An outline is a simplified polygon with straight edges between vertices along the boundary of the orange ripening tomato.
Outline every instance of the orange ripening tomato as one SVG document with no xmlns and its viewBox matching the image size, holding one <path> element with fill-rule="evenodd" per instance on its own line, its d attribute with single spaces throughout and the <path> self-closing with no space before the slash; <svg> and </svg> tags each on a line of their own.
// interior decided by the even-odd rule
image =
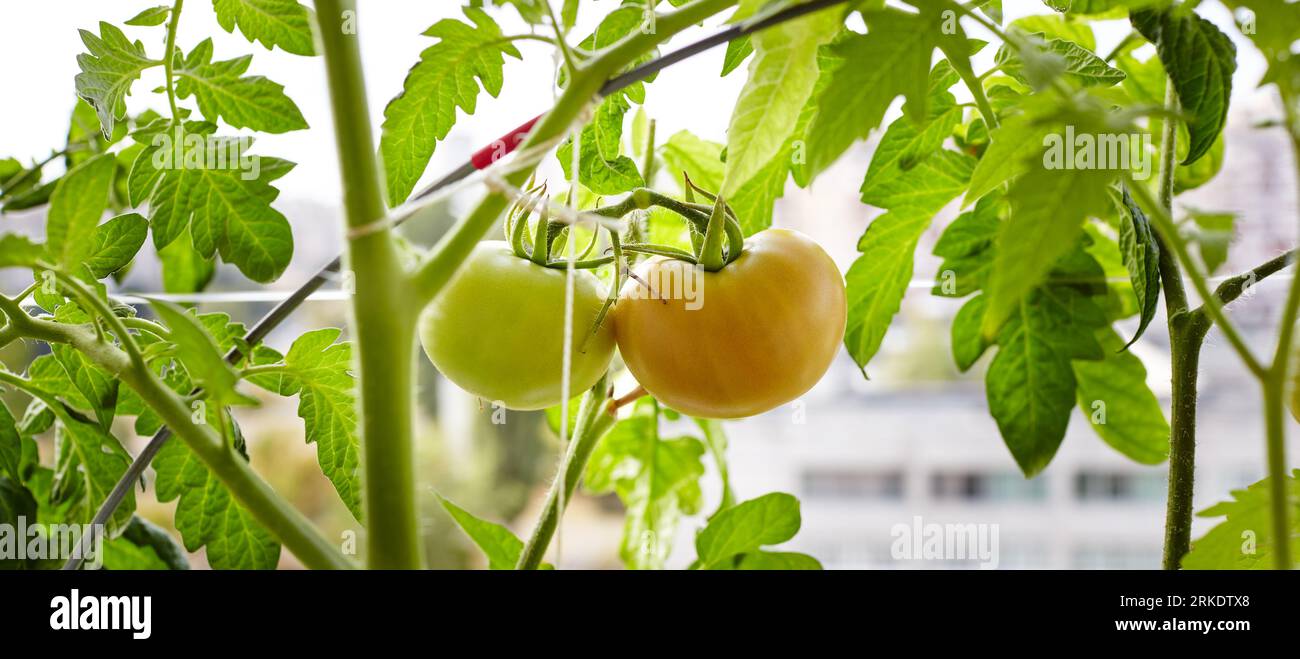
<svg viewBox="0 0 1300 659">
<path fill-rule="evenodd" d="M 614 311 L 616 341 L 627 366 L 643 387 L 664 404 L 687 415 L 708 418 L 737 418 L 759 414 L 796 399 L 810 389 L 828 369 L 844 336 L 847 309 L 844 279 L 828 254 L 807 236 L 787 229 L 768 229 L 751 237 L 737 260 L 712 273 L 679 260 L 656 257 L 641 263 L 623 288 Z"/>
</svg>

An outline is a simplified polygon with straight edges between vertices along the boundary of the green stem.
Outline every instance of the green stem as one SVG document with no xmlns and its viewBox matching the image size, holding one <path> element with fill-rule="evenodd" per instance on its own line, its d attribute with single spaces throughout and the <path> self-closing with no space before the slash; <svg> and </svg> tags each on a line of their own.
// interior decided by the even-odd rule
<svg viewBox="0 0 1300 659">
<path fill-rule="evenodd" d="M 1204 337 L 1210 326 L 1204 314 L 1188 315 L 1188 302 L 1180 268 L 1166 241 L 1157 234 L 1157 243 L 1160 249 L 1158 264 L 1164 289 L 1168 332 L 1170 337 L 1171 365 L 1170 450 L 1162 567 L 1168 570 L 1178 570 L 1182 557 L 1189 551 L 1192 524 L 1195 464 L 1195 444 L 1199 359 Z M 1165 213 L 1171 212 L 1175 169 L 1176 123 L 1167 120 L 1162 127 L 1158 181 L 1160 210 Z M 1178 102 L 1171 83 L 1166 82 L 1165 108 L 1174 108 Z"/>
<path fill-rule="evenodd" d="M 1300 308 L 1300 276 L 1292 279 L 1280 324 L 1279 337 L 1268 376 L 1264 382 L 1268 473 L 1270 482 L 1270 497 L 1275 569 L 1290 570 L 1292 565 L 1288 501 L 1284 399 L 1292 365 L 1292 346 L 1297 318 Z M 1293 154 L 1293 172 L 1296 177 L 1296 194 L 1300 197 L 1300 119 L 1296 113 L 1294 100 L 1283 93 L 1282 101 Z"/>
<path fill-rule="evenodd" d="M 725 203 L 720 194 L 717 198 L 705 232 L 704 238 L 698 258 L 700 263 L 706 271 L 715 272 L 721 269 L 726 262 L 723 252 L 724 227 L 726 222 Z"/>
<path fill-rule="evenodd" d="M 536 523 L 520 556 L 516 569 L 533 570 L 539 567 L 562 516 L 561 499 L 566 506 L 571 500 L 592 451 L 602 436 L 612 427 L 616 420 L 614 415 L 607 413 L 607 378 L 602 378 L 583 397 L 568 449 L 557 476 L 550 489 L 541 515 Z"/>
<path fill-rule="evenodd" d="M 173 121 L 179 126 L 182 121 L 176 101 L 174 78 L 174 57 L 177 29 L 184 2 L 184 0 L 175 0 L 170 16 L 167 32 L 163 64 L 165 72 L 165 88 Z"/>
<path fill-rule="evenodd" d="M 413 457 L 414 330 L 416 314 L 423 305 L 412 304 L 412 293 L 389 228 L 385 225 L 347 241 L 345 258 L 355 277 L 351 324 L 357 352 L 361 436 L 368 565 L 373 568 L 410 569 L 422 566 Z M 356 14 L 352 0 L 318 0 L 317 6 L 339 156 L 347 226 L 351 229 L 368 226 L 385 218 L 380 171 L 374 147 L 357 38 L 343 29 L 342 16 Z"/>
</svg>

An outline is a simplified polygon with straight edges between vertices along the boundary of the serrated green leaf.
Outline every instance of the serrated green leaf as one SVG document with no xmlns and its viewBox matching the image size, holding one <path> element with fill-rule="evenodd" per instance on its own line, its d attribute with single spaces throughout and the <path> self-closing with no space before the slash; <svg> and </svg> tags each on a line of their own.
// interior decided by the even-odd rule
<svg viewBox="0 0 1300 659">
<path fill-rule="evenodd" d="M 670 171 L 671 177 L 681 183 L 681 173 L 685 172 L 694 183 L 708 190 L 720 189 L 725 167 L 721 159 L 722 145 L 717 143 L 702 139 L 687 131 L 683 130 L 673 135 L 659 147 L 659 156 L 663 159 Z"/>
<path fill-rule="evenodd" d="M 639 408 L 634 415 L 617 423 L 592 451 L 584 476 L 585 488 L 594 493 L 616 492 L 627 510 L 619 555 L 628 567 L 634 569 L 660 569 L 670 554 L 678 521 L 683 516 L 698 512 L 702 498 L 699 482 L 704 470 L 701 460 L 705 447 L 693 436 L 662 440 L 658 433 L 657 412 Z"/>
<path fill-rule="evenodd" d="M 196 46 L 175 71 L 177 78 L 175 92 L 181 98 L 194 96 L 204 118 L 214 123 L 220 118 L 234 128 L 247 128 L 258 132 L 280 133 L 309 128 L 296 105 L 284 92 L 284 87 L 262 76 L 243 76 L 251 63 L 252 55 L 247 55 L 230 60 L 213 62 L 213 45 L 211 39 L 205 39 Z"/>
<path fill-rule="evenodd" d="M 1076 383 L 1071 359 L 1101 359 L 1101 349 L 1092 333 L 1095 328 L 1105 324 L 1105 318 L 1090 299 L 1067 287 L 1040 287 L 1019 301 L 996 338 L 999 349 L 986 374 L 985 382 L 989 411 L 996 421 L 1004 441 L 1023 473 L 1028 477 L 1039 473 L 1051 460 L 1063 439 L 1076 398 Z"/>
<path fill-rule="evenodd" d="M 962 109 L 956 106 L 955 98 L 946 90 L 958 81 L 958 76 L 947 62 L 943 60 L 931 71 L 927 104 L 930 116 L 920 123 L 907 116 L 901 117 L 889 125 L 875 150 L 863 183 L 863 189 L 872 189 L 882 184 L 885 180 L 897 178 L 922 160 L 939 151 L 962 119 Z"/>
<path fill-rule="evenodd" d="M 17 267 L 31 268 L 35 266 L 45 250 L 43 245 L 35 242 L 23 235 L 14 233 L 6 233 L 0 237 L 0 268 Z"/>
<path fill-rule="evenodd" d="M 984 295 L 977 295 L 965 303 L 954 317 L 951 327 L 951 345 L 954 361 L 960 371 L 967 372 L 989 347 L 980 329 L 983 321 L 986 299 Z"/>
<path fill-rule="evenodd" d="M 821 563 L 810 555 L 793 552 L 778 552 L 756 551 L 739 555 L 734 566 L 726 569 L 743 570 L 770 570 L 774 571 L 811 570 L 823 570 Z M 724 569 L 719 567 L 713 569 Z"/>
<path fill-rule="evenodd" d="M 1096 51 L 1095 35 L 1092 27 L 1086 21 L 1065 20 L 1062 16 L 1055 14 L 1025 16 L 1012 21 L 1011 25 L 1020 28 L 1023 32 L 1031 34 L 1041 33 L 1050 38 L 1056 38 L 1073 42 L 1090 51 Z"/>
<path fill-rule="evenodd" d="M 148 58 L 140 41 L 131 42 L 120 29 L 106 22 L 100 21 L 98 36 L 86 30 L 79 30 L 81 38 L 89 53 L 77 55 L 77 61 L 81 72 L 75 78 L 76 93 L 94 107 L 98 116 L 104 136 L 112 136 L 117 122 L 126 116 L 125 96 L 129 94 L 132 83 L 140 78 L 142 71 L 162 63 Z"/>
<path fill-rule="evenodd" d="M 724 57 L 723 67 L 720 75 L 725 77 L 737 68 L 749 58 L 753 53 L 753 45 L 749 35 L 745 35 L 735 38 L 728 42 Z"/>
<path fill-rule="evenodd" d="M 1176 194 L 1197 188 L 1211 181 L 1221 170 L 1225 160 L 1225 151 L 1226 147 L 1224 134 L 1220 133 L 1204 156 L 1189 165 L 1179 164 L 1175 170 L 1174 189 Z M 1181 152 L 1185 153 L 1187 140 L 1183 134 L 1185 130 L 1180 130 L 1178 136 L 1178 144 Z"/>
<path fill-rule="evenodd" d="M 1006 118 L 989 135 L 990 143 L 972 173 L 968 190 L 965 196 L 965 206 L 972 203 L 1028 169 L 1033 156 L 1040 155 L 1044 144 L 1044 138 L 1058 129 L 1058 124 L 1045 120 L 1053 108 L 1032 97 L 1026 101 L 1024 112 Z"/>
<path fill-rule="evenodd" d="M 985 289 L 988 297 L 983 329 L 986 339 L 995 336 L 1004 321 L 1020 304 L 1025 295 L 1042 282 L 1055 263 L 1073 248 L 1087 216 L 1103 216 L 1107 207 L 1106 189 L 1113 174 L 1103 170 L 1053 170 L 1037 167 L 1015 181 L 1008 195 L 1011 211 L 1008 220 L 1003 223 L 997 239 L 997 250 Z"/>
<path fill-rule="evenodd" d="M 1147 217 L 1125 189 L 1118 207 L 1119 219 L 1119 247 L 1125 267 L 1128 271 L 1140 313 L 1139 325 L 1132 338 L 1122 349 L 1126 349 L 1141 336 L 1158 311 L 1161 282 L 1159 268 L 1160 250 L 1159 243 Z"/>
<path fill-rule="evenodd" d="M 894 317 L 898 311 L 911 279 L 915 257 L 915 249 L 921 235 L 930 224 L 933 213 L 924 208 L 904 207 L 884 214 L 873 220 L 858 243 L 860 254 L 846 273 L 848 317 L 844 340 L 847 350 L 862 370 L 877 352 Z"/>
<path fill-rule="evenodd" d="M 236 26 L 250 42 L 259 42 L 268 49 L 276 47 L 293 54 L 308 56 L 315 54 L 312 26 L 314 18 L 310 9 L 294 0 L 212 0 L 218 23 L 227 32 L 233 33 Z"/>
<path fill-rule="evenodd" d="M 597 132 L 590 130 L 583 130 L 580 135 L 579 172 L 579 182 L 594 193 L 602 195 L 614 195 L 627 192 L 643 185 L 644 181 L 635 162 L 627 156 L 618 156 L 612 160 L 606 160 L 601 153 Z M 561 145 L 556 152 L 556 156 L 562 166 L 566 178 L 571 178 L 573 148 L 571 140 Z"/>
<path fill-rule="evenodd" d="M 207 397 L 220 407 L 231 405 L 256 405 L 257 401 L 237 391 L 238 374 L 224 358 L 216 340 L 202 322 L 192 314 L 171 303 L 153 299 L 150 304 L 170 329 L 170 340 L 177 345 L 176 356 L 188 373 L 193 384 L 204 389 Z"/>
<path fill-rule="evenodd" d="M 937 43 L 937 26 L 927 18 L 891 9 L 865 13 L 869 32 L 864 35 L 852 34 L 837 40 L 826 48 L 828 57 L 821 59 L 828 79 L 817 98 L 818 109 L 808 125 L 806 133 L 808 181 L 812 179 L 837 159 L 853 143 L 867 136 L 880 122 L 893 99 L 902 93 L 908 100 L 908 119 L 918 124 L 927 117 L 928 80 L 932 53 Z"/>
<path fill-rule="evenodd" d="M 1031 56 L 1005 43 L 998 51 L 995 60 L 1005 73 L 1027 84 L 1040 86 L 1041 82 L 1035 78 L 1034 72 L 1029 69 L 1032 58 L 1051 57 L 1058 58 L 1064 63 L 1060 73 L 1085 86 L 1101 85 L 1110 86 L 1122 82 L 1126 76 L 1124 72 L 1111 66 L 1104 60 L 1083 46 L 1068 40 L 1056 38 L 1046 38 L 1041 34 L 1032 34 L 1027 37 L 1028 47 L 1041 50 Z"/>
<path fill-rule="evenodd" d="M 106 208 L 115 167 L 111 156 L 101 155 L 84 163 L 62 177 L 51 196 L 47 227 L 46 258 L 70 272 L 77 271 L 95 249 L 95 242 L 89 240 Z"/>
<path fill-rule="evenodd" d="M 139 26 L 155 26 L 160 25 L 168 19 L 171 9 L 169 5 L 160 5 L 143 10 L 130 19 L 124 22 L 126 25 Z"/>
<path fill-rule="evenodd" d="M 119 381 L 98 367 L 76 349 L 64 344 L 51 345 L 52 354 L 65 371 L 70 381 L 88 402 L 100 425 L 106 431 L 111 428 L 118 397 Z"/>
<path fill-rule="evenodd" d="M 32 493 L 18 480 L 4 475 L 0 475 L 0 523 L 8 529 L 17 529 L 20 525 L 20 521 L 38 519 L 38 504 Z M 0 570 L 13 569 L 29 569 L 33 567 L 28 558 L 18 559 L 18 552 L 6 552 L 0 559 Z M 27 538 L 19 538 L 17 542 L 27 542 Z"/>
<path fill-rule="evenodd" d="M 896 209 L 907 207 L 927 210 L 932 214 L 963 193 L 967 188 L 977 161 L 969 155 L 944 149 L 925 158 L 910 169 L 902 170 L 895 167 L 870 180 L 865 180 L 861 189 L 861 199 L 864 203 L 884 209 Z"/>
<path fill-rule="evenodd" d="M 0 476 L 7 474 L 14 482 L 21 483 L 23 479 L 20 469 L 24 440 L 18 429 L 16 422 L 5 403 L 0 400 Z"/>
<path fill-rule="evenodd" d="M 158 252 L 162 268 L 162 278 L 164 291 L 170 293 L 191 293 L 203 290 L 215 275 L 215 263 L 210 259 L 205 258 L 193 248 L 188 227 L 184 233 Z"/>
<path fill-rule="evenodd" d="M 385 109 L 380 148 L 386 176 L 389 206 L 397 206 L 407 198 L 426 167 L 437 143 L 445 138 L 455 122 L 457 107 L 467 114 L 474 114 L 480 87 L 494 98 L 499 94 L 503 81 L 504 55 L 520 58 L 520 53 L 509 41 L 505 41 L 498 25 L 482 10 L 466 7 L 464 11 L 472 24 L 449 18 L 438 21 L 422 34 L 439 39 L 436 43 L 423 51 L 420 59 L 407 74 L 401 93 L 390 101 Z"/>
<path fill-rule="evenodd" d="M 443 497 L 435 495 L 443 507 L 466 535 L 483 551 L 489 562 L 489 570 L 510 570 L 514 569 L 525 544 L 504 526 L 480 519 Z"/>
<path fill-rule="evenodd" d="M 1231 93 L 1232 75 L 1236 68 L 1236 49 L 1230 38 L 1209 21 L 1189 11 L 1178 11 L 1171 9 L 1134 11 L 1130 16 L 1135 29 L 1156 46 L 1158 55 L 1177 93 L 1181 109 L 1189 118 L 1186 124 L 1190 137 L 1188 153 L 1181 162 L 1185 165 L 1192 164 L 1208 152 L 1225 125 Z"/>
<path fill-rule="evenodd" d="M 209 565 L 215 569 L 273 569 L 279 561 L 280 546 L 273 536 L 253 518 L 251 514 L 235 500 L 225 487 L 190 450 L 183 442 L 173 441 L 166 443 L 155 458 L 153 464 L 157 474 L 155 485 L 158 500 L 164 503 L 179 499 L 175 515 L 175 526 L 182 536 L 186 550 L 193 552 L 204 546 Z"/>
<path fill-rule="evenodd" d="M 755 55 L 749 66 L 749 77 L 737 101 L 730 120 L 724 181 L 720 193 L 728 200 L 734 199 L 742 187 L 772 162 L 781 151 L 796 128 L 797 120 L 813 90 L 818 77 L 817 48 L 832 38 L 840 23 L 840 15 L 831 8 L 760 31 L 753 36 Z"/>
<path fill-rule="evenodd" d="M 1082 360 L 1073 362 L 1079 407 L 1099 436 L 1108 444 L 1127 457 L 1142 464 L 1159 464 L 1168 458 L 1170 430 L 1159 401 L 1147 385 L 1147 372 L 1140 359 L 1131 353 L 1123 351 L 1124 342 L 1112 328 L 1102 328 L 1096 333 L 1106 358 L 1100 360 Z"/>
<path fill-rule="evenodd" d="M 355 381 L 352 371 L 352 344 L 347 342 L 335 343 L 341 332 L 337 329 L 327 328 L 306 333 L 296 339 L 284 359 L 285 370 L 274 380 L 259 380 L 255 383 L 281 395 L 299 395 L 298 416 L 304 420 L 307 443 L 316 443 L 318 461 L 322 470 L 348 508 L 359 521 L 362 517 L 359 460 L 359 432 L 357 427 Z"/>
<path fill-rule="evenodd" d="M 130 263 L 146 240 L 148 231 L 148 221 L 137 213 L 126 213 L 111 219 L 95 228 L 93 236 L 93 248 L 84 262 L 96 278 L 103 278 L 125 267 Z"/>
<path fill-rule="evenodd" d="M 137 157 L 130 176 L 133 202 L 148 198 L 155 247 L 161 251 L 189 229 L 193 247 L 206 259 L 219 252 L 223 260 L 236 266 L 250 279 L 260 282 L 274 281 L 283 272 L 292 256 L 293 236 L 287 219 L 270 205 L 280 192 L 270 184 L 293 168 L 294 164 L 280 159 L 247 154 L 247 139 L 191 134 L 187 129 L 181 151 L 160 151 L 158 146 L 148 147 Z M 243 153 L 240 162 L 231 162 L 226 156 L 233 151 Z M 173 141 L 180 134 L 173 132 Z"/>
<path fill-rule="evenodd" d="M 1271 512 L 1271 480 L 1266 478 L 1244 489 L 1232 491 L 1233 499 L 1219 503 L 1197 514 L 1200 518 L 1226 518 L 1193 544 L 1191 551 L 1182 558 L 1181 566 L 1185 569 L 1269 569 L 1275 566 L 1273 557 L 1278 541 L 1273 531 Z M 1294 470 L 1287 478 L 1284 486 L 1289 510 L 1291 555 L 1300 554 L 1300 470 Z"/>
<path fill-rule="evenodd" d="M 697 536 L 696 543 L 699 569 L 714 569 L 738 555 L 757 551 L 762 547 L 783 543 L 793 538 L 801 526 L 800 505 L 798 499 L 789 494 L 776 492 L 740 503 L 716 516 Z"/>
</svg>

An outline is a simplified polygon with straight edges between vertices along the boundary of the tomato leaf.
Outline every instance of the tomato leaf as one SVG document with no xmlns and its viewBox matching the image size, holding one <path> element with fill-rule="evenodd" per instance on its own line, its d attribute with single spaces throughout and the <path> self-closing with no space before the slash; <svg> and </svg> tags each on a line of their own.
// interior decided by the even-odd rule
<svg viewBox="0 0 1300 659">
<path fill-rule="evenodd" d="M 580 132 L 579 182 L 594 193 L 602 195 L 614 195 L 629 191 L 644 184 L 636 163 L 630 158 L 621 154 L 624 116 L 630 107 L 624 96 L 612 96 L 603 101 L 597 109 L 592 122 Z M 573 148 L 571 139 L 561 144 L 556 151 L 556 158 L 560 162 L 566 178 L 572 178 Z"/>
<path fill-rule="evenodd" d="M 871 222 L 858 244 L 860 255 L 846 273 L 848 316 L 844 340 L 846 348 L 859 367 L 863 369 L 878 350 L 893 318 L 898 312 L 912 275 L 915 249 L 921 235 L 930 224 L 933 214 L 929 210 L 905 207 L 881 215 Z"/>
<path fill-rule="evenodd" d="M 989 410 L 996 421 L 1004 441 L 1023 473 L 1028 477 L 1037 474 L 1051 461 L 1064 437 L 1076 398 L 1076 382 L 1071 359 L 1100 359 L 1101 349 L 1093 335 L 1093 329 L 1105 324 L 1105 317 L 1090 299 L 1067 287 L 1040 287 L 1018 301 L 997 337 L 998 351 L 986 373 L 985 384 Z"/>
<path fill-rule="evenodd" d="M 224 261 L 236 265 L 244 275 L 255 281 L 268 282 L 277 279 L 287 266 L 293 252 L 293 236 L 287 219 L 270 205 L 280 193 L 271 183 L 292 169 L 295 164 L 280 159 L 249 154 L 245 150 L 252 143 L 245 138 L 219 137 L 210 134 L 216 128 L 209 124 L 186 124 L 183 146 L 171 147 L 171 155 L 154 145 L 144 149 L 135 160 L 128 183 L 133 204 L 148 200 L 155 247 L 161 251 L 189 230 L 193 246 L 202 257 L 209 259 L 219 252 Z M 226 158 L 231 151 L 243 153 L 239 162 L 233 163 Z"/>
<path fill-rule="evenodd" d="M 158 251 L 162 269 L 163 290 L 169 293 L 190 293 L 203 290 L 215 274 L 215 263 L 210 259 L 204 257 L 194 249 L 189 229 L 184 232 L 165 247 Z"/>
<path fill-rule="evenodd" d="M 232 127 L 272 133 L 279 133 L 308 128 L 307 123 L 296 105 L 283 91 L 283 86 L 261 76 L 242 76 L 251 63 L 252 55 L 247 55 L 230 60 L 213 62 L 213 45 L 211 39 L 205 39 L 194 48 L 176 70 L 177 80 L 175 91 L 180 98 L 194 96 L 204 118 L 214 123 L 220 118 Z"/>
<path fill-rule="evenodd" d="M 435 494 L 439 502 L 465 534 L 483 551 L 489 562 L 489 570 L 513 570 L 517 564 L 525 544 L 504 526 L 480 519 L 443 497 Z"/>
<path fill-rule="evenodd" d="M 617 423 L 592 451 L 584 477 L 585 488 L 596 494 L 615 492 L 623 502 L 627 510 L 619 555 L 630 569 L 660 569 L 671 552 L 676 527 L 681 517 L 698 512 L 702 497 L 699 481 L 704 471 L 701 459 L 706 447 L 694 437 L 660 439 L 657 413 L 643 405 L 637 408 L 634 415 Z"/>
<path fill-rule="evenodd" d="M 150 304 L 171 330 L 170 339 L 177 345 L 176 356 L 188 373 L 194 385 L 203 388 L 207 397 L 220 407 L 231 405 L 256 405 L 257 401 L 237 391 L 236 387 L 239 377 L 235 370 L 226 362 L 215 338 L 198 318 L 171 303 L 153 299 Z"/>
<path fill-rule="evenodd" d="M 21 483 L 23 479 L 20 469 L 24 438 L 19 431 L 16 422 L 5 403 L 0 402 L 0 477 L 7 474 L 15 483 Z"/>
<path fill-rule="evenodd" d="M 1278 541 L 1274 534 L 1271 519 L 1271 480 L 1266 478 L 1244 489 L 1231 492 L 1234 499 L 1219 503 L 1198 513 L 1199 518 L 1226 518 L 1202 537 L 1192 543 L 1191 551 L 1183 557 L 1181 565 L 1184 569 L 1271 569 L 1274 565 L 1272 555 L 1276 548 Z M 1289 542 L 1292 554 L 1300 552 L 1300 469 L 1287 476 L 1284 487 L 1290 512 Z"/>
<path fill-rule="evenodd" d="M 25 236 L 15 233 L 6 233 L 0 237 L 0 268 L 17 267 L 31 268 L 36 266 L 38 261 L 45 250 L 43 245 L 35 242 Z"/>
<path fill-rule="evenodd" d="M 869 31 L 866 35 L 853 34 L 837 40 L 826 48 L 829 57 L 822 59 L 828 79 L 817 97 L 818 109 L 807 127 L 806 138 L 808 145 L 806 178 L 810 180 L 836 160 L 854 142 L 867 136 L 880 122 L 893 99 L 900 94 L 906 95 L 908 118 L 916 124 L 928 117 L 927 100 L 931 55 L 937 43 L 938 27 L 927 17 L 891 9 L 865 13 Z"/>
<path fill-rule="evenodd" d="M 298 417 L 303 418 L 307 443 L 316 443 L 319 465 L 355 518 L 362 519 L 359 459 L 360 442 L 356 412 L 356 384 L 352 369 L 352 343 L 346 342 L 336 343 L 341 331 L 332 327 L 305 333 L 295 340 L 284 359 L 284 368 L 282 372 L 253 380 L 257 385 L 284 396 L 299 395 Z M 262 359 L 258 363 L 273 363 L 278 356 L 263 350 L 261 355 L 270 355 L 270 360 Z"/>
<path fill-rule="evenodd" d="M 1225 125 L 1231 93 L 1232 75 L 1236 68 L 1236 49 L 1230 38 L 1209 21 L 1189 11 L 1167 8 L 1136 11 L 1131 14 L 1131 21 L 1135 29 L 1156 46 L 1159 57 L 1178 95 L 1181 108 L 1189 117 L 1186 123 L 1190 138 L 1189 149 L 1181 164 L 1190 165 L 1208 152 Z"/>
<path fill-rule="evenodd" d="M 955 363 L 961 372 L 967 372 L 989 347 L 980 329 L 983 319 L 986 301 L 986 296 L 977 295 L 965 303 L 954 317 L 951 328 L 951 347 Z"/>
<path fill-rule="evenodd" d="M 1147 371 L 1139 358 L 1123 349 L 1125 344 L 1113 329 L 1103 328 L 1096 335 L 1106 356 L 1100 360 L 1081 360 L 1073 362 L 1079 407 L 1099 436 L 1119 452 L 1140 464 L 1159 464 L 1168 458 L 1170 430 L 1159 401 L 1147 385 Z"/>
<path fill-rule="evenodd" d="M 116 124 L 126 116 L 125 96 L 129 94 L 132 83 L 139 78 L 144 70 L 160 64 L 147 56 L 142 43 L 130 41 L 120 29 L 106 22 L 100 21 L 98 36 L 86 30 L 79 30 L 81 38 L 89 53 L 78 55 L 77 60 L 81 72 L 75 76 L 75 85 L 77 94 L 95 108 L 105 137 L 113 135 Z"/>
<path fill-rule="evenodd" d="M 167 5 L 160 5 L 143 10 L 130 19 L 124 22 L 126 25 L 139 26 L 155 26 L 160 25 L 166 21 L 170 14 L 171 8 Z"/>
<path fill-rule="evenodd" d="M 212 0 L 218 23 L 227 32 L 232 33 L 236 27 L 251 42 L 259 42 L 269 50 L 276 47 L 293 54 L 308 56 L 315 54 L 312 26 L 315 20 L 311 10 L 293 0 Z"/>
<path fill-rule="evenodd" d="M 155 488 L 159 501 L 164 503 L 179 499 L 175 514 L 175 527 L 181 533 L 185 548 L 192 552 L 206 546 L 207 561 L 213 569 L 272 569 L 278 564 L 280 545 L 231 494 L 183 442 L 171 441 L 165 444 L 152 462 L 157 474 Z"/>
<path fill-rule="evenodd" d="M 137 213 L 124 213 L 96 227 L 92 238 L 93 246 L 85 262 L 96 278 L 103 278 L 125 267 L 130 263 L 146 240 L 148 231 L 148 221 Z"/>
<path fill-rule="evenodd" d="M 520 53 L 509 41 L 505 41 L 498 25 L 482 10 L 466 6 L 464 13 L 472 24 L 449 18 L 438 21 L 422 34 L 439 39 L 436 43 L 423 51 L 420 60 L 410 70 L 403 84 L 403 91 L 389 102 L 384 112 L 380 149 L 388 187 L 389 206 L 397 206 L 407 198 L 427 166 L 438 142 L 445 138 L 455 123 L 457 107 L 469 115 L 475 112 L 480 87 L 494 98 L 499 94 L 503 83 L 504 55 L 520 58 Z"/>
<path fill-rule="evenodd" d="M 728 562 L 740 555 L 758 551 L 762 547 L 780 544 L 793 538 L 801 526 L 800 505 L 798 499 L 789 494 L 776 492 L 743 502 L 717 515 L 696 537 L 697 565 L 700 569 L 715 569 L 728 567 Z"/>
<path fill-rule="evenodd" d="M 89 404 L 104 431 L 110 431 L 116 407 L 119 388 L 119 381 L 95 365 L 86 357 L 74 348 L 64 344 L 51 345 L 52 354 L 68 375 L 69 380 L 84 397 Z"/>
<path fill-rule="evenodd" d="M 742 187 L 772 162 L 794 132 L 799 116 L 812 93 L 818 77 L 818 47 L 830 39 L 839 28 L 840 16 L 831 8 L 760 31 L 752 37 L 755 55 L 749 66 L 749 76 L 733 110 L 728 131 L 727 161 L 721 194 L 729 200 L 734 199 Z"/>
<path fill-rule="evenodd" d="M 69 272 L 76 271 L 92 255 L 96 242 L 88 239 L 95 231 L 106 208 L 115 168 L 112 157 L 102 155 L 87 161 L 61 178 L 51 197 L 46 229 L 47 233 L 46 258 Z"/>
<path fill-rule="evenodd" d="M 1148 219 L 1125 189 L 1122 193 L 1122 199 L 1118 207 L 1120 224 L 1119 229 L 1119 246 L 1124 264 L 1128 272 L 1140 311 L 1139 325 L 1133 337 L 1121 349 L 1125 350 L 1140 338 L 1158 310 L 1161 283 L 1159 269 L 1160 246 Z"/>
<path fill-rule="evenodd" d="M 986 338 L 995 337 L 1002 323 L 1021 305 L 1022 298 L 1042 282 L 1055 263 L 1073 247 L 1088 216 L 1102 216 L 1106 211 L 1106 190 L 1112 173 L 1100 170 L 1059 170 L 1036 167 L 1013 183 L 1008 196 L 1011 207 L 1010 217 L 1002 226 L 997 239 L 997 249 L 985 289 L 988 296 L 983 332 Z"/>
<path fill-rule="evenodd" d="M 748 35 L 744 35 L 728 42 L 724 57 L 723 67 L 720 75 L 725 77 L 737 68 L 752 55 L 754 50 L 752 42 Z"/>
<path fill-rule="evenodd" d="M 1047 38 L 1045 34 L 1037 33 L 1023 37 L 1029 42 L 1026 47 L 1038 50 L 1032 54 L 1026 54 L 1008 44 L 1001 45 L 994 59 L 1006 74 L 1026 84 L 1036 84 L 1032 71 L 1026 70 L 1026 60 L 1032 61 L 1036 58 L 1047 57 L 1059 58 L 1063 63 L 1062 74 L 1084 86 L 1111 86 L 1122 82 L 1126 77 L 1124 72 L 1111 66 L 1104 60 L 1087 48 L 1071 41 L 1059 38 Z"/>
</svg>

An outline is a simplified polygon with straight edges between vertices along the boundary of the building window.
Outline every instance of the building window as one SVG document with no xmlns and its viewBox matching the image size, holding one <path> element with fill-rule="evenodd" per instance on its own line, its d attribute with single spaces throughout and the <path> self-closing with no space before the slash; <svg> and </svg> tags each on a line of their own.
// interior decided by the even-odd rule
<svg viewBox="0 0 1300 659">
<path fill-rule="evenodd" d="M 956 472 L 941 472 L 930 475 L 931 495 L 937 501 L 1039 501 L 1045 499 L 1047 491 L 1045 478 L 1041 476 L 1034 479 L 1025 479 L 1022 475 L 1012 472 L 985 472 L 960 471 Z"/>
<path fill-rule="evenodd" d="M 1166 495 L 1166 480 L 1163 472 L 1143 473 L 1096 471 L 1084 470 L 1075 475 L 1075 498 L 1081 501 L 1161 501 Z"/>
<path fill-rule="evenodd" d="M 841 469 L 810 469 L 803 472 L 801 479 L 802 491 L 808 497 L 843 499 L 877 499 L 894 500 L 901 499 L 903 495 L 903 475 L 901 471 L 894 470 L 876 471 L 864 471 Z"/>
</svg>

